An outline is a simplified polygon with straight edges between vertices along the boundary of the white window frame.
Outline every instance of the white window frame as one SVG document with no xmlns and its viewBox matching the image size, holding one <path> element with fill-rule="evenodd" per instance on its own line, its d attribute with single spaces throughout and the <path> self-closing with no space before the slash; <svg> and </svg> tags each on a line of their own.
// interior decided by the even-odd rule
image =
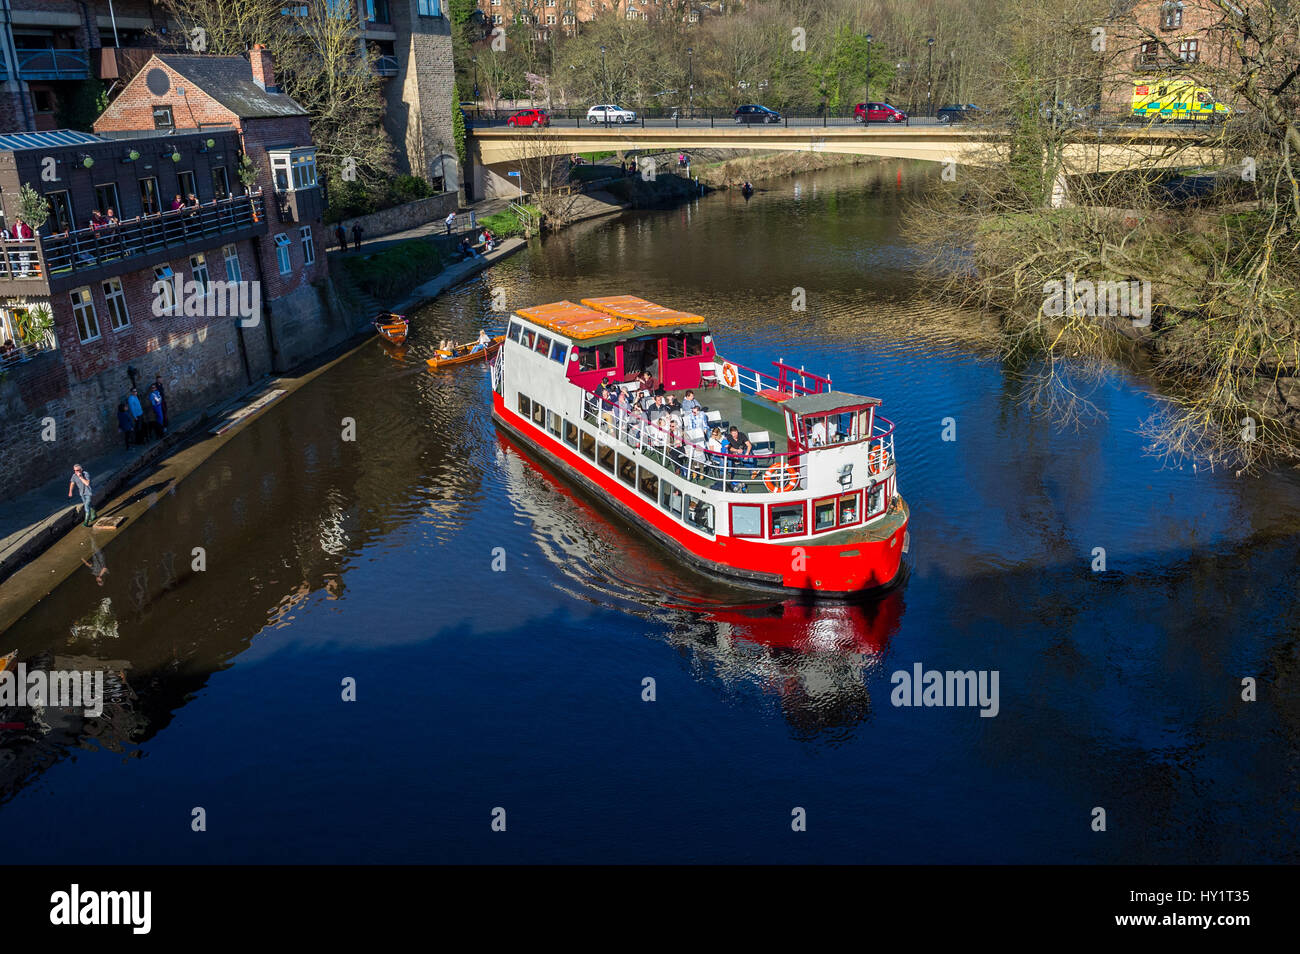
<svg viewBox="0 0 1300 954">
<path fill-rule="evenodd" d="M 309 226 L 304 226 L 299 229 L 301 242 L 304 256 L 304 265 L 309 266 L 313 265 L 315 261 L 314 242 L 313 243 L 312 228 Z"/>
<path fill-rule="evenodd" d="M 222 251 L 227 281 L 233 283 L 242 283 L 242 267 L 239 259 L 237 246 L 232 244 L 223 247 Z"/>
<path fill-rule="evenodd" d="M 280 275 L 289 275 L 292 270 L 291 257 L 289 249 L 291 242 L 286 233 L 279 233 L 274 236 L 279 272 Z"/>
<path fill-rule="evenodd" d="M 84 344 L 97 340 L 102 337 L 93 299 L 93 295 L 88 285 L 70 290 L 69 294 L 79 341 Z M 89 322 L 84 330 L 89 331 L 93 325 L 93 333 L 83 334 L 83 324 L 88 317 Z"/>
<path fill-rule="evenodd" d="M 192 279 L 200 288 L 204 295 L 208 292 L 210 285 L 210 278 L 205 255 L 201 253 L 196 253 L 190 257 L 191 274 Z"/>
<path fill-rule="evenodd" d="M 106 306 L 110 321 L 110 328 L 114 331 L 123 331 L 131 325 L 129 310 L 120 278 L 111 277 L 101 282 L 101 289 L 104 295 Z M 119 312 L 121 320 L 119 324 Z"/>
<path fill-rule="evenodd" d="M 277 149 L 267 150 L 271 169 L 273 186 L 277 192 L 290 192 L 317 187 L 319 182 L 316 161 L 316 147 L 297 147 L 289 149 Z M 278 172 L 284 175 L 284 185 L 282 188 L 277 178 Z"/>
<path fill-rule="evenodd" d="M 179 304 L 175 299 L 175 289 L 173 283 L 174 273 L 169 264 L 165 263 L 153 267 L 155 282 L 164 282 L 164 291 L 162 297 L 165 303 L 161 310 L 163 314 L 173 314 L 177 308 Z"/>
</svg>

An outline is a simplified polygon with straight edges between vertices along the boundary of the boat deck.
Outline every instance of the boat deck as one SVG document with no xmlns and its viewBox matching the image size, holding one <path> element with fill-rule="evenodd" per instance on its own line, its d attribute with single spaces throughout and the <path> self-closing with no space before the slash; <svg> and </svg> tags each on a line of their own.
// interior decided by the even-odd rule
<svg viewBox="0 0 1300 954">
<path fill-rule="evenodd" d="M 774 402 L 748 395 L 743 396 L 738 392 L 726 387 L 694 389 L 696 398 L 707 412 L 719 412 L 719 421 L 710 421 L 710 427 L 719 426 L 726 428 L 734 424 L 754 441 L 755 434 L 768 433 L 772 453 L 783 453 L 791 450 L 779 405 Z M 686 389 L 665 392 L 676 397 L 679 403 L 684 397 Z"/>
</svg>

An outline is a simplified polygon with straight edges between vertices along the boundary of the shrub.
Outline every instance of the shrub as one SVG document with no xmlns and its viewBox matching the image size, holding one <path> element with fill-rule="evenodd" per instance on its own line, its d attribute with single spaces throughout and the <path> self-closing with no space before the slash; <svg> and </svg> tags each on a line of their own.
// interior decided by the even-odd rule
<svg viewBox="0 0 1300 954">
<path fill-rule="evenodd" d="M 442 269 L 442 257 L 435 245 L 425 239 L 413 239 L 374 253 L 342 258 L 343 263 L 350 279 L 367 294 L 381 301 L 387 301 L 436 275 Z"/>
</svg>

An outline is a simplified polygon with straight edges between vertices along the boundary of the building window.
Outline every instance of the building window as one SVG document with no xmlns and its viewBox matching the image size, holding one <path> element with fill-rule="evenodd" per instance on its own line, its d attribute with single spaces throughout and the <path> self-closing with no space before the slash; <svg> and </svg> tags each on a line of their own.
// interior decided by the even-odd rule
<svg viewBox="0 0 1300 954">
<path fill-rule="evenodd" d="M 367 21 L 381 23 L 391 23 L 387 0 L 366 0 L 366 13 Z"/>
<path fill-rule="evenodd" d="M 418 12 L 420 16 L 435 17 L 441 16 L 441 5 L 440 0 L 418 0 Z"/>
<path fill-rule="evenodd" d="M 160 315 L 173 313 L 177 305 L 173 282 L 174 276 L 173 271 L 169 265 L 154 266 L 155 282 L 153 289 L 158 304 L 155 313 Z"/>
<path fill-rule="evenodd" d="M 112 213 L 116 217 L 120 218 L 121 210 L 116 183 L 108 183 L 95 186 L 97 208 L 106 214 Z"/>
<path fill-rule="evenodd" d="M 556 24 L 556 16 L 553 14 L 546 14 L 546 25 L 551 26 Z"/>
<path fill-rule="evenodd" d="M 66 232 L 72 229 L 74 220 L 68 192 L 63 191 L 45 193 L 46 201 L 55 224 L 55 231 Z"/>
<path fill-rule="evenodd" d="M 70 296 L 79 338 L 81 342 L 85 343 L 100 338 L 100 332 L 92 298 L 89 288 L 84 287 L 72 290 Z"/>
<path fill-rule="evenodd" d="M 226 168 L 223 166 L 219 166 L 212 169 L 212 181 L 214 198 L 219 199 L 227 198 L 230 194 L 228 177 Z"/>
<path fill-rule="evenodd" d="M 130 322 L 128 309 L 121 281 L 117 278 L 111 278 L 102 282 L 102 289 L 104 296 L 112 330 L 116 331 L 121 330 L 129 326 Z"/>
<path fill-rule="evenodd" d="M 1181 27 L 1183 22 L 1183 3 L 1165 3 L 1161 9 L 1161 26 L 1165 29 L 1176 29 Z"/>
<path fill-rule="evenodd" d="M 270 160 L 275 190 L 282 192 L 314 187 L 318 184 L 314 149 L 303 149 L 268 153 Z"/>
<path fill-rule="evenodd" d="M 153 118 L 155 129 L 175 129 L 172 107 L 170 106 L 160 105 L 153 107 Z"/>
<path fill-rule="evenodd" d="M 222 251 L 225 267 L 227 281 L 233 283 L 238 283 L 242 281 L 242 272 L 239 260 L 237 247 L 234 245 L 228 245 L 223 247 Z"/>
<path fill-rule="evenodd" d="M 160 211 L 158 185 L 155 177 L 143 177 L 138 180 L 140 201 L 143 214 L 156 214 Z"/>
<path fill-rule="evenodd" d="M 290 240 L 287 234 L 281 233 L 274 236 L 279 272 L 282 276 L 290 273 L 291 269 L 291 263 L 289 247 L 290 245 Z"/>
<path fill-rule="evenodd" d="M 180 193 L 182 200 L 187 200 L 190 195 L 197 196 L 197 189 L 194 175 L 192 171 L 183 171 L 177 173 Z"/>
<path fill-rule="evenodd" d="M 307 266 L 313 265 L 315 259 L 314 246 L 311 227 L 307 226 L 300 228 L 300 237 L 303 251 L 304 263 Z"/>
<path fill-rule="evenodd" d="M 1191 63 L 1196 62 L 1198 58 L 1198 39 L 1186 39 L 1179 42 L 1178 56 L 1180 60 L 1184 62 Z"/>
<path fill-rule="evenodd" d="M 209 286 L 209 275 L 205 257 L 202 253 L 198 253 L 190 257 L 192 279 L 199 288 L 203 294 L 207 293 Z"/>
</svg>

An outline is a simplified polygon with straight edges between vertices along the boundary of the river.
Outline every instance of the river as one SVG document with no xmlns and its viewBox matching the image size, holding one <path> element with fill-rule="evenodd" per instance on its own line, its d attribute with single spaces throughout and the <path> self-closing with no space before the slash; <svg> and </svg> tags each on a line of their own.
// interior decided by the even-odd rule
<svg viewBox="0 0 1300 954">
<path fill-rule="evenodd" d="M 28 712 L 28 729 L 0 733 L 0 813 L 11 863 L 60 862 L 1232 862 L 1298 860 L 1300 479 L 1288 474 L 1248 478 L 1172 465 L 1146 453 L 1140 423 L 1159 406 L 1149 381 L 1114 367 L 1086 385 L 1097 414 L 1069 424 L 1024 401 L 1021 381 L 982 344 L 988 319 L 928 299 L 900 215 L 905 196 L 929 185 L 913 168 L 887 164 L 768 182 L 751 201 L 723 192 L 683 207 L 588 223 L 537 243 L 413 315 L 411 343 L 401 357 L 375 341 L 264 413 L 115 539 L 97 534 L 106 575 L 89 562 L 2 637 L 30 665 L 109 664 L 112 701 L 103 718 Z M 902 587 L 865 606 L 775 602 L 698 576 L 499 436 L 490 420 L 488 378 L 480 366 L 427 373 L 422 364 L 440 339 L 503 326 L 505 307 L 626 292 L 709 316 L 723 354 L 755 368 L 779 358 L 833 376 L 836 388 L 878 396 L 897 427 L 900 489 L 912 509 L 910 575 Z M 894 706 L 892 675 L 922 668 L 997 672 L 999 708 Z M 1256 701 L 1242 700 L 1245 677 L 1256 679 Z"/>
</svg>

